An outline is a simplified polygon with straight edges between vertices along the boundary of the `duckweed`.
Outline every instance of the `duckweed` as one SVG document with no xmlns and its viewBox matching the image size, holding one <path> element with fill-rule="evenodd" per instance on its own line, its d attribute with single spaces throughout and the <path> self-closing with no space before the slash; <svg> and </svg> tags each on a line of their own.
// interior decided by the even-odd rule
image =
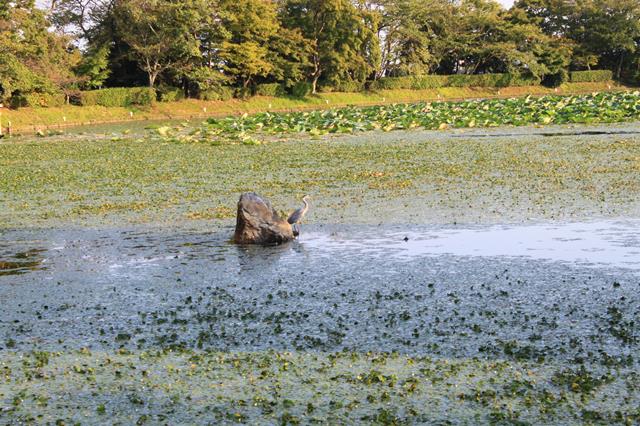
<svg viewBox="0 0 640 426">
<path fill-rule="evenodd" d="M 307 220 L 319 223 L 494 223 L 637 215 L 640 209 L 640 136 L 594 135 L 548 137 L 531 135 L 535 130 L 527 129 L 521 135 L 477 139 L 453 132 L 403 131 L 388 133 L 366 133 L 339 137 L 327 135 L 318 140 L 304 139 L 272 142 L 257 146 L 234 145 L 215 147 L 204 144 L 179 144 L 145 140 L 126 139 L 116 142 L 100 139 L 68 137 L 49 141 L 10 142 L 0 144 L 0 228 L 55 226 L 88 226 L 149 224 L 168 225 L 188 222 L 206 222 L 215 227 L 231 223 L 239 193 L 254 190 L 271 199 L 276 208 L 286 212 L 298 206 L 297 198 L 306 193 L 313 195 L 313 209 Z M 638 129 L 633 125 L 624 125 L 621 129 Z M 605 129 L 615 134 L 616 126 Z"/>
<path fill-rule="evenodd" d="M 369 224 L 368 233 L 385 224 L 495 223 L 637 215 L 640 211 L 640 137 L 633 135 L 540 136 L 523 134 L 479 139 L 455 130 L 429 132 L 412 128 L 490 127 L 501 124 L 610 122 L 638 118 L 638 93 L 352 108 L 313 113 L 267 114 L 209 121 L 199 126 L 159 126 L 143 135 L 61 135 L 0 143 L 0 230 L 14 242 L 0 243 L 0 299 L 16 302 L 0 304 L 0 423 L 15 424 L 238 424 L 420 424 L 639 424 L 640 394 L 637 273 L 615 269 L 600 269 L 529 260 L 439 256 L 406 263 L 343 249 L 337 256 L 317 256 L 302 244 L 264 250 L 226 245 L 239 192 L 258 190 L 285 211 L 302 192 L 315 195 L 309 226 Z M 8 247 L 20 240 L 48 250 L 28 252 Z M 638 129 L 634 124 L 611 128 Z"/>
<path fill-rule="evenodd" d="M 637 395 L 639 383 L 637 377 L 622 377 L 613 370 L 607 378 L 596 377 L 584 369 L 566 371 L 552 365 L 543 367 L 517 362 L 470 359 L 436 359 L 428 357 L 412 357 L 395 353 L 251 352 L 232 353 L 209 351 L 172 350 L 168 351 L 137 351 L 129 353 L 97 352 L 82 360 L 84 368 L 77 368 L 77 354 L 65 352 L 47 354 L 51 361 L 45 365 L 38 365 L 33 355 L 5 352 L 0 364 L 5 373 L 0 384 L 0 402 L 3 418 L 12 423 L 46 423 L 83 424 L 101 422 L 102 416 L 108 415 L 110 424 L 177 423 L 279 423 L 283 424 L 342 423 L 408 424 L 423 423 L 445 424 L 463 422 L 498 424 L 580 423 L 585 420 L 605 423 L 634 424 L 640 421 L 636 398 L 628 398 L 613 406 L 608 398 L 633 392 Z M 627 391 L 609 385 L 614 378 L 625 383 Z M 42 388 L 57 389 L 55 393 L 49 393 Z"/>
</svg>

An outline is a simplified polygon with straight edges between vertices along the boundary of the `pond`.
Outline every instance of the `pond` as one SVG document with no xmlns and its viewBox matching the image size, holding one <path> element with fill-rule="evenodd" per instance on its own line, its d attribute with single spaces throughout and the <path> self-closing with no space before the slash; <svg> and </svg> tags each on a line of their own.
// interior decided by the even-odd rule
<svg viewBox="0 0 640 426">
<path fill-rule="evenodd" d="M 2 262 L 16 265 L 0 276 L 0 298 L 21 303 L 3 303 L 0 309 L 0 334 L 14 337 L 19 347 L 56 349 L 84 346 L 105 348 L 179 345 L 226 350 L 284 349 L 376 350 L 447 356 L 478 356 L 488 347 L 497 348 L 508 340 L 526 341 L 550 357 L 565 357 L 567 352 L 587 354 L 606 342 L 608 351 L 623 354 L 636 347 L 607 333 L 595 333 L 609 318 L 608 310 L 616 308 L 632 325 L 639 300 L 637 290 L 640 267 L 640 220 L 618 220 L 588 222 L 478 226 L 385 226 L 305 225 L 300 240 L 277 247 L 237 246 L 231 243 L 232 228 L 212 233 L 186 229 L 168 229 L 5 231 Z M 30 253 L 23 267 L 5 247 L 22 244 L 21 253 Z M 626 333 L 636 336 L 632 326 Z"/>
<path fill-rule="evenodd" d="M 507 422 L 524 424 L 635 423 L 640 420 L 640 378 L 637 355 L 640 349 L 640 148 L 637 123 L 612 125 L 380 132 L 311 139 L 266 140 L 264 144 L 218 146 L 147 139 L 143 127 L 93 129 L 94 133 L 0 142 L 0 386 L 0 424 L 44 423 L 183 424 L 279 423 L 371 423 L 478 424 Z M 269 197 L 276 208 L 293 209 L 304 192 L 314 197 L 300 240 L 274 248 L 231 244 L 236 200 L 247 189 Z"/>
</svg>

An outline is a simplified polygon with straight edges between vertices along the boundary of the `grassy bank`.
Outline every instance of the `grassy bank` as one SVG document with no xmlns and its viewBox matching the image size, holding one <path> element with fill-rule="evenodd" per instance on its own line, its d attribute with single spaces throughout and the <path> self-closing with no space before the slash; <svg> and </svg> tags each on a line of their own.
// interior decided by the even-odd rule
<svg viewBox="0 0 640 426">
<path fill-rule="evenodd" d="M 70 106 L 55 108 L 27 108 L 15 110 L 3 110 L 1 118 L 3 128 L 10 122 L 15 133 L 33 132 L 39 130 L 63 128 L 77 125 L 140 120 L 150 120 L 180 118 L 197 118 L 269 111 L 279 111 L 313 109 L 350 105 L 367 105 L 428 100 L 450 100 L 554 94 L 575 94 L 614 90 L 626 90 L 626 87 L 615 83 L 590 83 L 569 83 L 556 90 L 540 86 L 496 88 L 447 88 L 420 90 L 387 90 L 378 92 L 356 93 L 324 93 L 302 99 L 288 98 L 254 97 L 246 100 L 212 101 L 203 101 L 191 99 L 168 103 L 158 103 L 147 109 L 133 109 L 113 107 L 88 106 L 84 107 Z"/>
</svg>

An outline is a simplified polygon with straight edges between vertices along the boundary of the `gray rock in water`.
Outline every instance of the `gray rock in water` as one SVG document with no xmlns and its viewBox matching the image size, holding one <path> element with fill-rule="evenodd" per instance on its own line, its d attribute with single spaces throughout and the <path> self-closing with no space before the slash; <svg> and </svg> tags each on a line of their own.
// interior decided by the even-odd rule
<svg viewBox="0 0 640 426">
<path fill-rule="evenodd" d="M 264 199 L 255 193 L 251 192 L 242 194 L 238 203 L 236 227 L 234 237 L 235 242 L 241 244 L 280 244 L 294 239 L 292 226 L 284 219 L 279 216 L 268 200 Z"/>
</svg>

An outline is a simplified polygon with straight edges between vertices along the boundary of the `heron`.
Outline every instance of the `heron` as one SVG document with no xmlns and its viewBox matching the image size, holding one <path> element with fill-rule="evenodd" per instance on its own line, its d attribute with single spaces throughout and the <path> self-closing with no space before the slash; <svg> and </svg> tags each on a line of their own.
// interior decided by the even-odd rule
<svg viewBox="0 0 640 426">
<path fill-rule="evenodd" d="M 297 226 L 302 220 L 307 212 L 309 207 L 308 203 L 307 198 L 310 198 L 309 194 L 302 197 L 303 206 L 297 209 L 288 217 L 287 222 L 292 225 L 293 228 L 296 235 L 299 234 L 299 230 Z"/>
</svg>

